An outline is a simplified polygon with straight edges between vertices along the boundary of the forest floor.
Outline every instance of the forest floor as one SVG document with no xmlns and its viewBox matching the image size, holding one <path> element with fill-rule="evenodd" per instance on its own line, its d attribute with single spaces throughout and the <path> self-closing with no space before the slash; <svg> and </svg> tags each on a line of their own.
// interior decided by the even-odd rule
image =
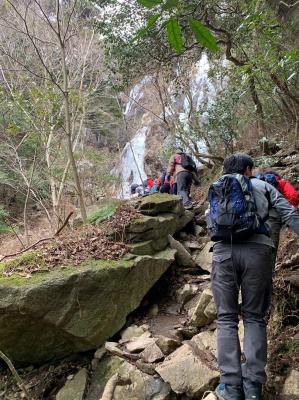
<svg viewBox="0 0 299 400">
<path fill-rule="evenodd" d="M 5 250 L 12 253 L 4 253 L 1 258 L 3 266 L 2 275 L 9 276 L 16 274 L 30 278 L 31 275 L 38 272 L 46 272 L 58 266 L 63 267 L 71 265 L 75 267 L 84 261 L 90 258 L 96 259 L 113 260 L 118 259 L 129 251 L 129 244 L 125 242 L 125 229 L 132 219 L 137 217 L 139 214 L 132 206 L 124 204 L 117 208 L 113 216 L 98 226 L 90 224 L 84 225 L 74 229 L 67 227 L 62 233 L 53 236 L 48 230 L 41 230 L 37 232 L 33 245 L 29 246 L 30 251 L 20 248 L 20 240 L 15 236 L 8 236 L 8 246 Z M 47 236 L 40 237 L 41 233 Z"/>
</svg>

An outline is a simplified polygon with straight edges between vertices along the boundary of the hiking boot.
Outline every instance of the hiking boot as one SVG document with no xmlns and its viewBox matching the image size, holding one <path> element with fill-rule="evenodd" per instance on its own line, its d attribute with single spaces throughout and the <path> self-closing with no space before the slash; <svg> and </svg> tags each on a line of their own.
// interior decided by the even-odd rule
<svg viewBox="0 0 299 400">
<path fill-rule="evenodd" d="M 218 399 L 221 400 L 244 400 L 243 389 L 242 391 L 242 386 L 238 386 L 225 384 L 219 384 L 217 387 L 215 392 Z"/>
<path fill-rule="evenodd" d="M 245 400 L 261 400 L 262 398 L 262 384 L 257 382 L 254 382 L 246 378 L 243 378 L 243 388 L 245 396 Z"/>
</svg>

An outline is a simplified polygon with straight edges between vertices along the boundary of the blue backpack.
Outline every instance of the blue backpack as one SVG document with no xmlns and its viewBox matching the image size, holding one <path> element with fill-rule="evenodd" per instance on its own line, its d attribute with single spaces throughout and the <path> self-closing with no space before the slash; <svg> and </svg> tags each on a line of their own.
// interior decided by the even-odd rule
<svg viewBox="0 0 299 400">
<path fill-rule="evenodd" d="M 241 241 L 246 238 L 255 233 L 260 233 L 269 234 L 267 226 L 264 224 L 265 220 L 262 220 L 257 213 L 257 209 L 253 192 L 251 180 L 239 174 L 229 174 L 224 175 L 210 186 L 208 194 L 208 198 L 210 206 L 210 212 L 207 218 L 208 231 L 212 241 L 227 241 L 225 242 Z"/>
<path fill-rule="evenodd" d="M 275 174 L 270 172 L 265 172 L 267 173 L 259 173 L 256 177 L 256 178 L 264 181 L 270 184 L 278 190 L 279 190 L 278 183 L 276 179 L 276 178 Z"/>
</svg>

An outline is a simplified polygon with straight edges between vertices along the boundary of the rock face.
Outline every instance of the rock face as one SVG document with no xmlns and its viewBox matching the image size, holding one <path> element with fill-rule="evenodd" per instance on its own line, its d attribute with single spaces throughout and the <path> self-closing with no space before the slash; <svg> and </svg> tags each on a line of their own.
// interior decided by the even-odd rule
<svg viewBox="0 0 299 400">
<path fill-rule="evenodd" d="M 108 338 L 117 332 L 124 325 L 126 316 L 138 306 L 146 293 L 168 268 L 174 259 L 174 251 L 169 249 L 154 256 L 137 257 L 134 261 L 98 261 L 75 268 L 61 272 L 54 271 L 47 274 L 36 283 L 26 280 L 17 286 L 11 278 L 1 279 L 0 292 L 0 349 L 9 355 L 16 364 L 37 364 L 74 353 L 97 348 Z"/>
</svg>

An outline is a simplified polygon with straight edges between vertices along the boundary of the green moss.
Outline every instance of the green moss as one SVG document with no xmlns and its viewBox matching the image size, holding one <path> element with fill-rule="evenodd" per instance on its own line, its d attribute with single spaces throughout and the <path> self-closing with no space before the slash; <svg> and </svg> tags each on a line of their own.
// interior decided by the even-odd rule
<svg viewBox="0 0 299 400">
<path fill-rule="evenodd" d="M 138 218 L 136 219 L 135 219 L 131 222 L 134 224 L 144 224 L 145 220 L 145 218 Z"/>
<path fill-rule="evenodd" d="M 40 282 L 44 279 L 44 277 L 50 275 L 47 273 L 41 273 L 39 274 L 35 274 L 28 278 L 27 279 L 21 276 L 16 275 L 8 276 L 8 277 L 0 275 L 0 285 L 16 286 L 20 287 L 21 286 L 28 285 L 32 285 L 36 284 Z"/>
<path fill-rule="evenodd" d="M 31 267 L 35 266 L 38 264 L 40 266 L 45 266 L 45 261 L 41 253 L 34 251 L 30 251 L 32 252 L 26 252 L 11 260 L 5 261 L 0 263 L 0 273 L 6 271 Z"/>
<path fill-rule="evenodd" d="M 91 224 L 95 224 L 97 222 L 101 222 L 110 218 L 113 216 L 116 210 L 120 203 L 118 200 L 111 200 L 109 203 L 102 206 L 97 210 L 88 216 L 87 221 L 87 222 Z"/>
<path fill-rule="evenodd" d="M 123 258 L 119 260 L 94 260 L 96 259 L 85 260 L 83 263 L 82 262 L 78 268 L 81 269 L 79 268 L 85 269 L 86 267 L 91 268 L 96 268 L 100 269 L 109 268 L 115 268 L 119 266 L 128 267 L 129 267 L 133 264 L 131 260 L 128 260 L 124 258 Z"/>
<path fill-rule="evenodd" d="M 83 261 L 80 265 L 75 267 L 70 265 L 66 266 L 60 267 L 59 266 L 48 272 L 36 272 L 29 278 L 25 278 L 17 274 L 15 274 L 8 276 L 1 275 L 1 268 L 0 271 L 0 285 L 18 286 L 31 285 L 37 284 L 50 279 L 52 280 L 56 277 L 60 277 L 69 275 L 93 268 L 98 269 L 103 269 L 116 268 L 119 266 L 126 268 L 132 267 L 134 263 L 132 260 L 123 259 L 119 260 L 100 260 L 91 259 Z M 2 267 L 1 264 L 7 264 L 5 263 L 0 263 L 0 268 Z"/>
<path fill-rule="evenodd" d="M 167 202 L 168 203 L 171 201 L 175 202 L 179 200 L 180 198 L 177 196 L 167 194 L 157 193 L 155 194 L 151 194 L 150 196 L 146 196 L 146 197 L 142 199 L 142 204 L 144 205 L 148 203 L 154 203 L 156 204 L 163 203 Z"/>
<path fill-rule="evenodd" d="M 281 351 L 287 353 L 291 357 L 295 356 L 299 354 L 299 341 L 295 340 L 287 340 L 281 344 Z"/>
</svg>

